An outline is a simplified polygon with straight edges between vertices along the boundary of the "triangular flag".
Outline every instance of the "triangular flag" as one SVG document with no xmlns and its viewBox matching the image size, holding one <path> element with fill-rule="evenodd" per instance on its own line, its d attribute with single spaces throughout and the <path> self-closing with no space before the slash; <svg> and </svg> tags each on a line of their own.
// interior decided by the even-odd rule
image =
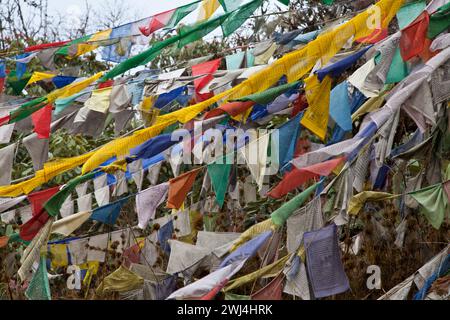
<svg viewBox="0 0 450 320">
<path fill-rule="evenodd" d="M 173 179 L 169 180 L 169 191 L 167 203 L 167 208 L 175 209 L 179 209 L 183 203 L 186 197 L 187 193 L 191 190 L 192 186 L 195 181 L 197 175 L 201 168 L 198 168 L 183 174 Z"/>
<path fill-rule="evenodd" d="M 39 139 L 45 139 L 49 138 L 50 134 L 50 128 L 52 117 L 52 105 L 48 104 L 31 115 L 32 120 L 34 127 L 34 132 L 36 132 Z"/>
<path fill-rule="evenodd" d="M 218 164 L 218 159 L 213 163 L 208 165 L 207 168 L 208 174 L 211 180 L 212 186 L 214 191 L 216 195 L 216 201 L 220 208 L 222 207 L 229 182 L 229 178 L 231 170 L 231 162 L 229 161 L 224 162 L 225 158 L 229 158 L 224 156 Z"/>
</svg>

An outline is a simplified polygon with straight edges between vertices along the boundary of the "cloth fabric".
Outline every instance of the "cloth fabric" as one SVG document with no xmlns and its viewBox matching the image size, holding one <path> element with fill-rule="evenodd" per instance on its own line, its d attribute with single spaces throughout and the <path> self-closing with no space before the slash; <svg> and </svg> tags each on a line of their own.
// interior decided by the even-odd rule
<svg viewBox="0 0 450 320">
<path fill-rule="evenodd" d="M 426 1 L 420 0 L 418 1 L 414 1 L 406 3 L 400 8 L 396 15 L 398 24 L 400 30 L 405 28 L 406 27 L 412 22 L 423 12 L 426 7 Z"/>
<path fill-rule="evenodd" d="M 285 274 L 281 273 L 277 276 L 270 282 L 264 287 L 257 291 L 251 295 L 251 300 L 282 300 L 282 295 L 284 275 Z"/>
<path fill-rule="evenodd" d="M 292 199 L 280 207 L 271 214 L 271 220 L 274 224 L 278 226 L 282 226 L 298 207 L 302 205 L 306 200 L 315 190 L 318 187 L 319 183 L 316 183 L 303 191 L 303 192 L 296 196 Z"/>
<path fill-rule="evenodd" d="M 277 145 L 278 155 L 280 167 L 282 172 L 286 170 L 285 165 L 289 163 L 293 158 L 296 147 L 297 142 L 300 134 L 300 121 L 304 113 L 300 113 L 278 128 L 278 142 L 276 139 L 275 141 Z"/>
<path fill-rule="evenodd" d="M 200 298 L 209 292 L 214 288 L 222 283 L 226 280 L 230 278 L 242 268 L 242 264 L 235 265 L 231 264 L 223 268 L 217 270 L 198 280 L 174 292 L 167 298 L 168 300 L 175 299 L 179 300 Z"/>
<path fill-rule="evenodd" d="M 173 209 L 179 209 L 182 205 L 186 197 L 188 192 L 190 191 L 198 173 L 202 169 L 198 168 L 183 174 L 175 178 L 169 180 L 169 187 L 168 194 L 167 207 Z"/>
<path fill-rule="evenodd" d="M 84 106 L 90 109 L 91 110 L 103 113 L 107 112 L 110 105 L 110 97 L 112 90 L 111 86 L 108 88 L 100 89 L 92 92 L 92 94 L 90 98 L 85 102 Z"/>
<path fill-rule="evenodd" d="M 330 94 L 332 78 L 328 76 L 324 78 L 324 80 L 320 82 L 317 76 L 313 75 L 305 79 L 305 86 L 306 96 L 309 107 L 305 112 L 301 122 L 303 126 L 310 130 L 324 141 L 326 136 L 329 117 Z"/>
<path fill-rule="evenodd" d="M 33 167 L 35 171 L 43 169 L 44 163 L 48 160 L 49 146 L 49 139 L 39 139 L 37 134 L 31 134 L 23 139 L 23 143 L 28 152 L 29 153 L 33 163 Z"/>
<path fill-rule="evenodd" d="M 197 22 L 200 22 L 209 19 L 219 7 L 221 3 L 217 0 L 202 0 L 202 1 L 197 19 Z"/>
<path fill-rule="evenodd" d="M 437 184 L 420 190 L 411 192 L 409 195 L 415 199 L 421 206 L 421 210 L 422 214 L 426 217 L 429 222 L 435 229 L 439 229 L 441 225 L 444 220 L 445 216 L 449 214 L 448 207 L 448 197 L 445 191 L 444 192 L 443 184 Z"/>
<path fill-rule="evenodd" d="M 127 198 L 120 199 L 116 201 L 106 205 L 93 210 L 92 214 L 90 217 L 91 221 L 92 220 L 98 221 L 109 225 L 114 225 L 117 219 L 120 214 L 122 206 L 128 201 L 129 197 L 125 197 Z"/>
<path fill-rule="evenodd" d="M 208 164 L 207 169 L 208 174 L 211 180 L 212 187 L 215 193 L 216 197 L 216 203 L 222 208 L 225 198 L 225 194 L 228 188 L 229 178 L 231 170 L 231 161 L 227 161 L 228 157 L 226 156 L 221 159 L 217 160 L 211 164 Z"/>
<path fill-rule="evenodd" d="M 94 191 L 94 195 L 97 203 L 99 207 L 105 206 L 106 205 L 110 203 L 110 188 L 109 186 L 105 186 L 100 188 L 99 188 Z"/>
<path fill-rule="evenodd" d="M 346 291 L 350 288 L 348 279 L 345 273 L 340 256 L 340 252 L 337 235 L 337 227 L 334 223 L 317 231 L 306 232 L 304 235 L 304 244 L 306 251 L 307 270 L 311 285 L 315 298 L 321 298 L 341 293 Z"/>
<path fill-rule="evenodd" d="M 236 70 L 241 68 L 242 67 L 245 56 L 246 51 L 241 51 L 231 55 L 229 55 L 225 57 L 226 62 L 227 70 Z"/>
<path fill-rule="evenodd" d="M 168 240 L 171 239 L 174 231 L 173 223 L 172 220 L 170 220 L 162 226 L 160 228 L 158 231 L 158 240 L 161 250 L 168 255 L 170 255 L 170 246 Z"/>
<path fill-rule="evenodd" d="M 87 194 L 77 199 L 77 203 L 78 211 L 81 212 L 87 211 L 91 211 L 92 207 L 92 194 Z"/>
<path fill-rule="evenodd" d="M 60 187 L 59 186 L 51 188 L 40 191 L 34 192 L 28 195 L 28 199 L 31 204 L 34 217 L 43 211 L 44 204 L 55 194 L 59 191 Z"/>
<path fill-rule="evenodd" d="M 26 196 L 18 196 L 20 197 L 10 198 L 0 198 L 0 212 L 3 212 L 9 209 L 18 204 L 27 198 Z"/>
<path fill-rule="evenodd" d="M 61 207 L 60 212 L 60 213 L 63 218 L 71 215 L 74 214 L 74 202 L 71 198 L 71 196 L 69 196 L 64 202 Z"/>
<path fill-rule="evenodd" d="M 200 265 L 200 262 L 204 260 L 210 253 L 211 251 L 205 248 L 198 246 L 175 240 L 169 240 L 170 249 L 170 255 L 166 271 L 169 274 L 173 274 L 180 273 L 189 269 L 189 273 L 195 272 Z"/>
<path fill-rule="evenodd" d="M 234 11 L 230 12 L 230 15 L 226 19 L 221 25 L 223 35 L 228 36 L 231 34 L 244 24 L 247 19 L 262 5 L 263 0 L 253 0 L 241 6 Z"/>
<path fill-rule="evenodd" d="M 128 269 L 122 266 L 119 267 L 119 268 L 109 275 L 105 277 L 101 283 L 96 290 L 96 294 L 103 295 L 109 292 L 124 292 L 136 289 L 142 287 L 144 282 L 143 278 L 132 272 Z"/>
<path fill-rule="evenodd" d="M 68 76 L 56 76 L 52 78 L 52 81 L 56 88 L 61 88 L 66 86 L 70 84 L 76 80 L 77 78 L 78 77 Z"/>
<path fill-rule="evenodd" d="M 89 261 L 93 261 L 104 262 L 105 260 L 106 254 L 105 250 L 107 249 L 108 244 L 109 234 L 105 233 L 107 234 L 102 234 L 90 237 L 89 236 L 88 244 L 89 248 L 87 254 L 86 260 Z"/>
<path fill-rule="evenodd" d="M 374 58 L 368 60 L 365 64 L 358 69 L 348 78 L 348 82 L 350 83 L 365 95 L 367 98 L 376 97 L 379 95 L 379 92 L 373 91 L 367 88 L 365 84 L 367 76 L 368 75 L 374 70 L 376 66 Z"/>
<path fill-rule="evenodd" d="M 402 35 L 400 41 L 400 45 L 401 55 L 404 61 L 408 61 L 414 57 L 422 53 L 425 48 L 425 41 L 427 34 L 427 30 L 429 25 L 430 17 L 428 12 L 424 11 L 420 16 L 404 29 L 402 31 Z"/>
<path fill-rule="evenodd" d="M 450 27 L 450 3 L 447 3 L 439 8 L 439 9 L 430 16 L 430 20 L 427 33 L 427 37 L 431 39 L 435 38 L 438 35 Z"/>
<path fill-rule="evenodd" d="M 258 104 L 264 105 L 269 103 L 275 100 L 279 96 L 287 91 L 296 89 L 301 82 L 297 81 L 296 82 L 290 83 L 285 84 L 268 89 L 262 92 L 257 93 L 237 99 L 235 101 L 252 101 Z"/>
<path fill-rule="evenodd" d="M 34 71 L 30 79 L 28 81 L 27 85 L 30 85 L 42 80 L 54 78 L 57 75 L 50 73 L 38 72 Z"/>
<path fill-rule="evenodd" d="M 336 123 L 342 130 L 347 131 L 352 131 L 352 123 L 351 116 L 350 103 L 348 95 L 348 83 L 345 81 L 338 85 L 331 91 L 330 104 L 330 115 Z"/>
<path fill-rule="evenodd" d="M 52 106 L 53 105 L 49 104 L 32 114 L 32 120 L 34 127 L 34 132 L 36 132 L 38 139 L 45 139 L 49 138 L 50 134 L 50 128 L 52 117 Z"/>
<path fill-rule="evenodd" d="M 254 256 L 261 247 L 270 239 L 273 234 L 271 230 L 265 232 L 250 240 L 241 246 L 223 259 L 218 268 L 222 268 L 233 263 L 244 260 L 249 259 Z"/>
<path fill-rule="evenodd" d="M 340 60 L 315 72 L 317 75 L 320 82 L 324 80 L 327 75 L 331 76 L 333 78 L 337 78 L 344 72 L 349 68 L 355 64 L 371 47 L 367 46 L 359 51 Z"/>
<path fill-rule="evenodd" d="M 7 146 L 1 149 L 0 150 L 0 162 L 2 169 L 1 173 L 0 174 L 0 185 L 10 185 L 12 172 L 13 162 L 15 157 L 16 143 Z"/>
<path fill-rule="evenodd" d="M 136 196 L 136 204 L 138 219 L 138 225 L 140 229 L 145 229 L 149 221 L 155 217 L 156 208 L 163 202 L 168 192 L 169 188 L 169 183 L 164 183 L 159 185 L 150 187 L 140 192 Z"/>
<path fill-rule="evenodd" d="M 264 178 L 266 173 L 267 157 L 268 159 L 267 153 L 269 146 L 270 134 L 266 134 L 261 136 L 248 144 L 248 148 L 244 148 L 240 150 L 241 153 L 245 159 L 248 167 L 254 180 L 258 186 L 259 190 L 261 190 L 263 186 Z"/>
<path fill-rule="evenodd" d="M 287 249 L 289 253 L 293 253 L 297 251 L 303 239 L 303 234 L 306 232 L 317 230 L 323 227 L 324 222 L 323 220 L 320 196 L 317 196 L 305 206 L 296 210 L 286 221 L 287 231 Z"/>
<path fill-rule="evenodd" d="M 321 176 L 326 176 L 330 175 L 337 166 L 343 162 L 344 158 L 337 158 L 327 161 L 300 169 L 294 168 L 284 176 L 281 182 L 272 190 L 268 194 L 268 196 L 278 199 L 284 196 L 302 185 L 311 179 L 318 178 Z"/>
<path fill-rule="evenodd" d="M 28 286 L 27 290 L 25 292 L 25 296 L 30 300 L 51 300 L 51 294 L 48 276 L 47 272 L 46 261 L 45 257 L 41 257 L 39 261 L 39 266 Z"/>
</svg>

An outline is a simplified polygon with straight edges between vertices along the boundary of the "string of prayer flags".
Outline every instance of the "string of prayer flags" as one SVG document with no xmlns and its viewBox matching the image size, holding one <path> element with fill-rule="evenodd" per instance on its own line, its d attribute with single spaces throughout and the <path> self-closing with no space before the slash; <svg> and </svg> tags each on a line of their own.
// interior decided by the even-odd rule
<svg viewBox="0 0 450 320">
<path fill-rule="evenodd" d="M 179 209 L 182 205 L 186 197 L 188 192 L 191 190 L 197 176 L 201 168 L 197 168 L 178 176 L 178 177 L 169 180 L 169 184 L 167 204 L 167 208 L 175 209 Z"/>
</svg>

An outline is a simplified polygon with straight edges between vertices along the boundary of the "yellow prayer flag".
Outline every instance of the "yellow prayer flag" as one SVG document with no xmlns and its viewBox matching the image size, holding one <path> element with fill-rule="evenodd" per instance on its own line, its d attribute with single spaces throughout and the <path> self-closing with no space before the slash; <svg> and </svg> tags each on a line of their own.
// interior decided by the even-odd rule
<svg viewBox="0 0 450 320">
<path fill-rule="evenodd" d="M 42 80 L 49 79 L 50 79 L 56 76 L 56 75 L 51 73 L 37 72 L 33 72 L 33 73 L 27 84 L 27 86 Z"/>
</svg>

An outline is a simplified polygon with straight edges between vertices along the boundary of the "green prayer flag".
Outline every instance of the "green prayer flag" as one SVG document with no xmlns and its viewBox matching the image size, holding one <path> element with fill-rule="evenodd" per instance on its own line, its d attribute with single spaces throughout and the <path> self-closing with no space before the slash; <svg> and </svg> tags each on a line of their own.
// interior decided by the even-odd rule
<svg viewBox="0 0 450 320">
<path fill-rule="evenodd" d="M 429 25 L 427 35 L 428 38 L 432 39 L 450 27 L 450 2 L 442 6 L 433 14 L 430 17 Z"/>
<path fill-rule="evenodd" d="M 394 55 L 391 65 L 386 78 L 386 84 L 392 84 L 397 83 L 401 81 L 409 75 L 409 72 L 407 63 L 402 59 L 401 55 L 400 48 L 397 48 Z"/>
<path fill-rule="evenodd" d="M 247 3 L 242 6 L 237 10 L 233 11 L 230 16 L 226 19 L 222 25 L 222 31 L 224 36 L 227 36 L 233 33 L 237 29 L 242 26 L 247 19 L 252 15 L 255 10 L 261 6 L 264 0 L 254 0 L 248 3 Z"/>
<path fill-rule="evenodd" d="M 44 208 L 50 216 L 57 216 L 60 212 L 60 210 L 64 202 L 72 192 L 75 188 L 78 185 L 94 178 L 98 171 L 94 171 L 84 175 L 76 177 L 67 183 L 64 188 L 59 191 L 54 195 L 44 204 Z"/>
<path fill-rule="evenodd" d="M 23 104 L 18 108 L 10 112 L 10 118 L 9 123 L 14 123 L 24 119 L 45 106 L 47 102 L 47 98 L 45 96 L 43 97 L 37 98 L 27 102 Z"/>
<path fill-rule="evenodd" d="M 219 206 L 220 207 L 224 206 L 223 205 L 229 181 L 229 178 L 231 170 L 231 165 L 233 158 L 234 154 L 232 153 L 216 161 L 211 164 L 208 164 L 207 169 L 208 174 L 210 178 L 213 189 L 216 195 L 216 201 Z"/>
<path fill-rule="evenodd" d="M 219 2 L 223 8 L 226 12 L 233 11 L 239 8 L 243 0 L 219 0 Z"/>
<path fill-rule="evenodd" d="M 436 185 L 430 186 L 426 188 L 409 193 L 421 206 L 421 212 L 435 229 L 439 229 L 444 219 L 446 212 L 448 215 L 448 198 L 446 193 L 444 190 L 442 183 Z"/>
<path fill-rule="evenodd" d="M 327 5 L 332 5 L 334 2 L 334 0 L 322 0 L 323 3 Z"/>
<path fill-rule="evenodd" d="M 178 46 L 180 49 L 188 44 L 198 40 L 202 38 L 223 24 L 224 24 L 227 19 L 233 12 L 229 12 L 215 18 L 210 19 L 203 22 L 192 25 L 187 25 L 181 28 L 179 33 L 180 39 Z"/>
<path fill-rule="evenodd" d="M 286 84 L 271 88 L 267 90 L 257 93 L 246 96 L 235 100 L 236 101 L 241 101 L 243 102 L 248 101 L 252 101 L 258 104 L 263 104 L 261 105 L 267 104 L 271 102 L 276 98 L 285 92 L 294 88 L 301 82 L 299 81 L 294 81 L 296 82 Z"/>
<path fill-rule="evenodd" d="M 271 214 L 271 218 L 274 224 L 278 226 L 282 226 L 293 213 L 297 209 L 302 205 L 315 190 L 318 187 L 319 183 L 315 183 L 315 184 L 309 187 L 289 201 L 276 210 Z"/>
<path fill-rule="evenodd" d="M 403 29 L 416 19 L 424 10 L 426 6 L 426 1 L 422 0 L 417 1 L 409 2 L 403 5 L 397 13 L 396 15 L 398 23 L 400 29 Z"/>
<path fill-rule="evenodd" d="M 45 257 L 41 257 L 38 270 L 34 274 L 32 280 L 31 280 L 25 293 L 25 296 L 30 300 L 51 300 L 51 295 L 48 277 L 47 272 L 46 261 Z"/>
<path fill-rule="evenodd" d="M 185 17 L 197 9 L 199 4 L 201 0 L 194 2 L 177 8 L 171 17 L 165 28 L 173 28 Z"/>
<path fill-rule="evenodd" d="M 11 71 L 7 78 L 7 85 L 11 87 L 12 88 L 15 95 L 20 95 L 31 77 L 31 74 L 27 73 L 26 73 L 19 79 L 17 78 L 15 69 Z"/>
</svg>

